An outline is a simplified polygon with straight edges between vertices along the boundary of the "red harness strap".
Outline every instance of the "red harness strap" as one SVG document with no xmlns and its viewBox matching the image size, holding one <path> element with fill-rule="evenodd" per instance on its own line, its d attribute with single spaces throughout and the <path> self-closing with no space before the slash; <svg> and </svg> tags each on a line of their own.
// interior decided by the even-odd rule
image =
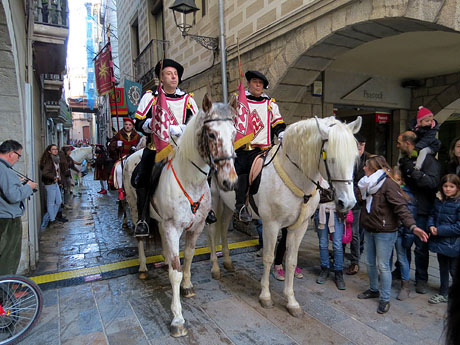
<svg viewBox="0 0 460 345">
<path fill-rule="evenodd" d="M 188 200 L 190 204 L 192 213 L 195 214 L 200 206 L 200 204 L 204 196 L 204 192 L 202 195 L 200 199 L 196 202 L 194 202 L 185 190 L 178 179 L 174 169 L 172 165 L 172 160 L 169 160 L 168 163 L 168 170 L 170 167 L 178 184 L 181 189 Z"/>
</svg>

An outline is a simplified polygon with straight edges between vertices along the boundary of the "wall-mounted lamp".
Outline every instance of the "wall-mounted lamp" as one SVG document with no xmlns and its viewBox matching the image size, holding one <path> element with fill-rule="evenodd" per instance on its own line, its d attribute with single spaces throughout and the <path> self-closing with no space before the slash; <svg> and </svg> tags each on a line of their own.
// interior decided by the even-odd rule
<svg viewBox="0 0 460 345">
<path fill-rule="evenodd" d="M 177 27 L 178 27 L 183 37 L 189 37 L 197 42 L 205 48 L 209 50 L 218 50 L 218 39 L 214 37 L 203 36 L 188 34 L 188 32 L 195 23 L 196 19 L 196 13 L 199 9 L 196 5 L 194 0 L 175 0 L 174 4 L 169 8 L 173 10 L 174 19 Z M 193 14 L 193 20 L 189 19 L 187 22 L 188 16 L 186 15 Z"/>
</svg>

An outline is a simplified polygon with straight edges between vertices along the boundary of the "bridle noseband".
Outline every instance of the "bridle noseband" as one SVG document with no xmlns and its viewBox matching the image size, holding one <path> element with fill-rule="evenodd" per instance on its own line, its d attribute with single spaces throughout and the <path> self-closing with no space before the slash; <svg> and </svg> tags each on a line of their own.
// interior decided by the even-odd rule
<svg viewBox="0 0 460 345">
<path fill-rule="evenodd" d="M 219 157 L 215 158 L 211 153 L 209 147 L 209 139 L 207 135 L 206 136 L 207 129 L 206 131 L 207 126 L 203 126 L 203 130 L 202 135 L 204 137 L 206 150 L 205 154 L 209 161 L 208 163 L 211 169 L 210 173 L 213 172 L 217 171 L 216 163 L 223 161 L 234 159 L 237 158 L 235 154 L 228 156 Z M 231 121 L 233 124 L 233 119 L 228 117 L 224 117 L 226 118 L 217 118 L 205 120 L 204 123 L 205 124 L 212 122 L 221 121 Z"/>
</svg>

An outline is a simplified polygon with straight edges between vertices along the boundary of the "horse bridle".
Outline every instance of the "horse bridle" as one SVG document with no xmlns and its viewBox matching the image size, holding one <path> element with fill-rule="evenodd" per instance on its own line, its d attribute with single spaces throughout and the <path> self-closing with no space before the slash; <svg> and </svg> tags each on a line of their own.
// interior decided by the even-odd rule
<svg viewBox="0 0 460 345">
<path fill-rule="evenodd" d="M 203 126 L 203 134 L 205 142 L 206 149 L 205 153 L 209 160 L 209 162 L 208 163 L 211 169 L 209 175 L 213 172 L 217 171 L 216 163 L 223 161 L 234 159 L 237 158 L 235 154 L 228 156 L 219 157 L 215 158 L 211 153 L 209 147 L 208 137 L 209 136 L 205 135 L 206 127 L 207 126 Z M 233 119 L 231 118 L 226 117 L 224 118 L 217 118 L 205 120 L 204 123 L 205 124 L 212 122 L 221 121 L 231 121 L 233 124 Z M 200 169 L 199 168 L 200 171 L 206 175 L 207 175 L 205 172 Z M 194 163 L 193 165 L 198 168 Z"/>
</svg>

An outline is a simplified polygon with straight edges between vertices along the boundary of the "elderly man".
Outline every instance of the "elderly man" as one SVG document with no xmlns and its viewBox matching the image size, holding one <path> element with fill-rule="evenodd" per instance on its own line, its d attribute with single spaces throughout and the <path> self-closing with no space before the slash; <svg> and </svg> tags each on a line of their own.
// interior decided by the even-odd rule
<svg viewBox="0 0 460 345">
<path fill-rule="evenodd" d="M 22 156 L 22 145 L 16 141 L 12 140 L 6 140 L 0 146 L 0 275 L 15 274 L 18 267 L 21 254 L 21 239 L 22 235 L 21 218 L 24 212 L 24 205 L 23 201 L 33 193 L 38 184 L 30 180 L 21 180 L 12 168 Z"/>
<path fill-rule="evenodd" d="M 415 169 L 416 158 L 411 157 L 411 153 L 414 149 L 417 141 L 417 137 L 415 133 L 411 131 L 407 131 L 400 134 L 397 141 L 397 147 L 403 156 L 399 161 L 399 166 L 403 176 L 403 180 L 413 193 L 417 204 L 417 210 L 416 223 L 418 227 L 426 231 L 427 220 L 434 203 L 435 197 L 441 176 L 440 165 L 436 158 L 432 154 L 427 155 L 422 165 L 420 170 Z M 427 293 L 428 270 L 429 260 L 428 244 L 415 237 L 415 261 L 416 271 L 415 275 L 416 285 L 416 292 L 422 294 Z"/>
<path fill-rule="evenodd" d="M 146 135 L 149 139 L 147 147 L 144 149 L 135 180 L 139 221 L 137 222 L 135 230 L 135 236 L 139 237 L 144 236 L 148 236 L 149 230 L 147 223 L 148 214 L 147 210 L 149 186 L 150 177 L 160 174 L 159 165 L 155 165 L 155 171 L 151 174 L 155 159 L 156 151 L 150 136 L 153 132 L 151 128 L 152 112 L 157 101 L 158 90 L 153 95 L 152 91 L 147 91 L 141 99 L 135 116 L 136 120 L 136 129 Z M 172 135 L 179 136 L 183 130 L 190 117 L 198 113 L 198 108 L 191 94 L 185 92 L 178 88 L 184 71 L 184 67 L 172 59 L 166 59 L 158 62 L 155 68 L 155 72 L 160 81 L 165 94 L 167 103 L 172 115 L 170 129 Z"/>
</svg>

